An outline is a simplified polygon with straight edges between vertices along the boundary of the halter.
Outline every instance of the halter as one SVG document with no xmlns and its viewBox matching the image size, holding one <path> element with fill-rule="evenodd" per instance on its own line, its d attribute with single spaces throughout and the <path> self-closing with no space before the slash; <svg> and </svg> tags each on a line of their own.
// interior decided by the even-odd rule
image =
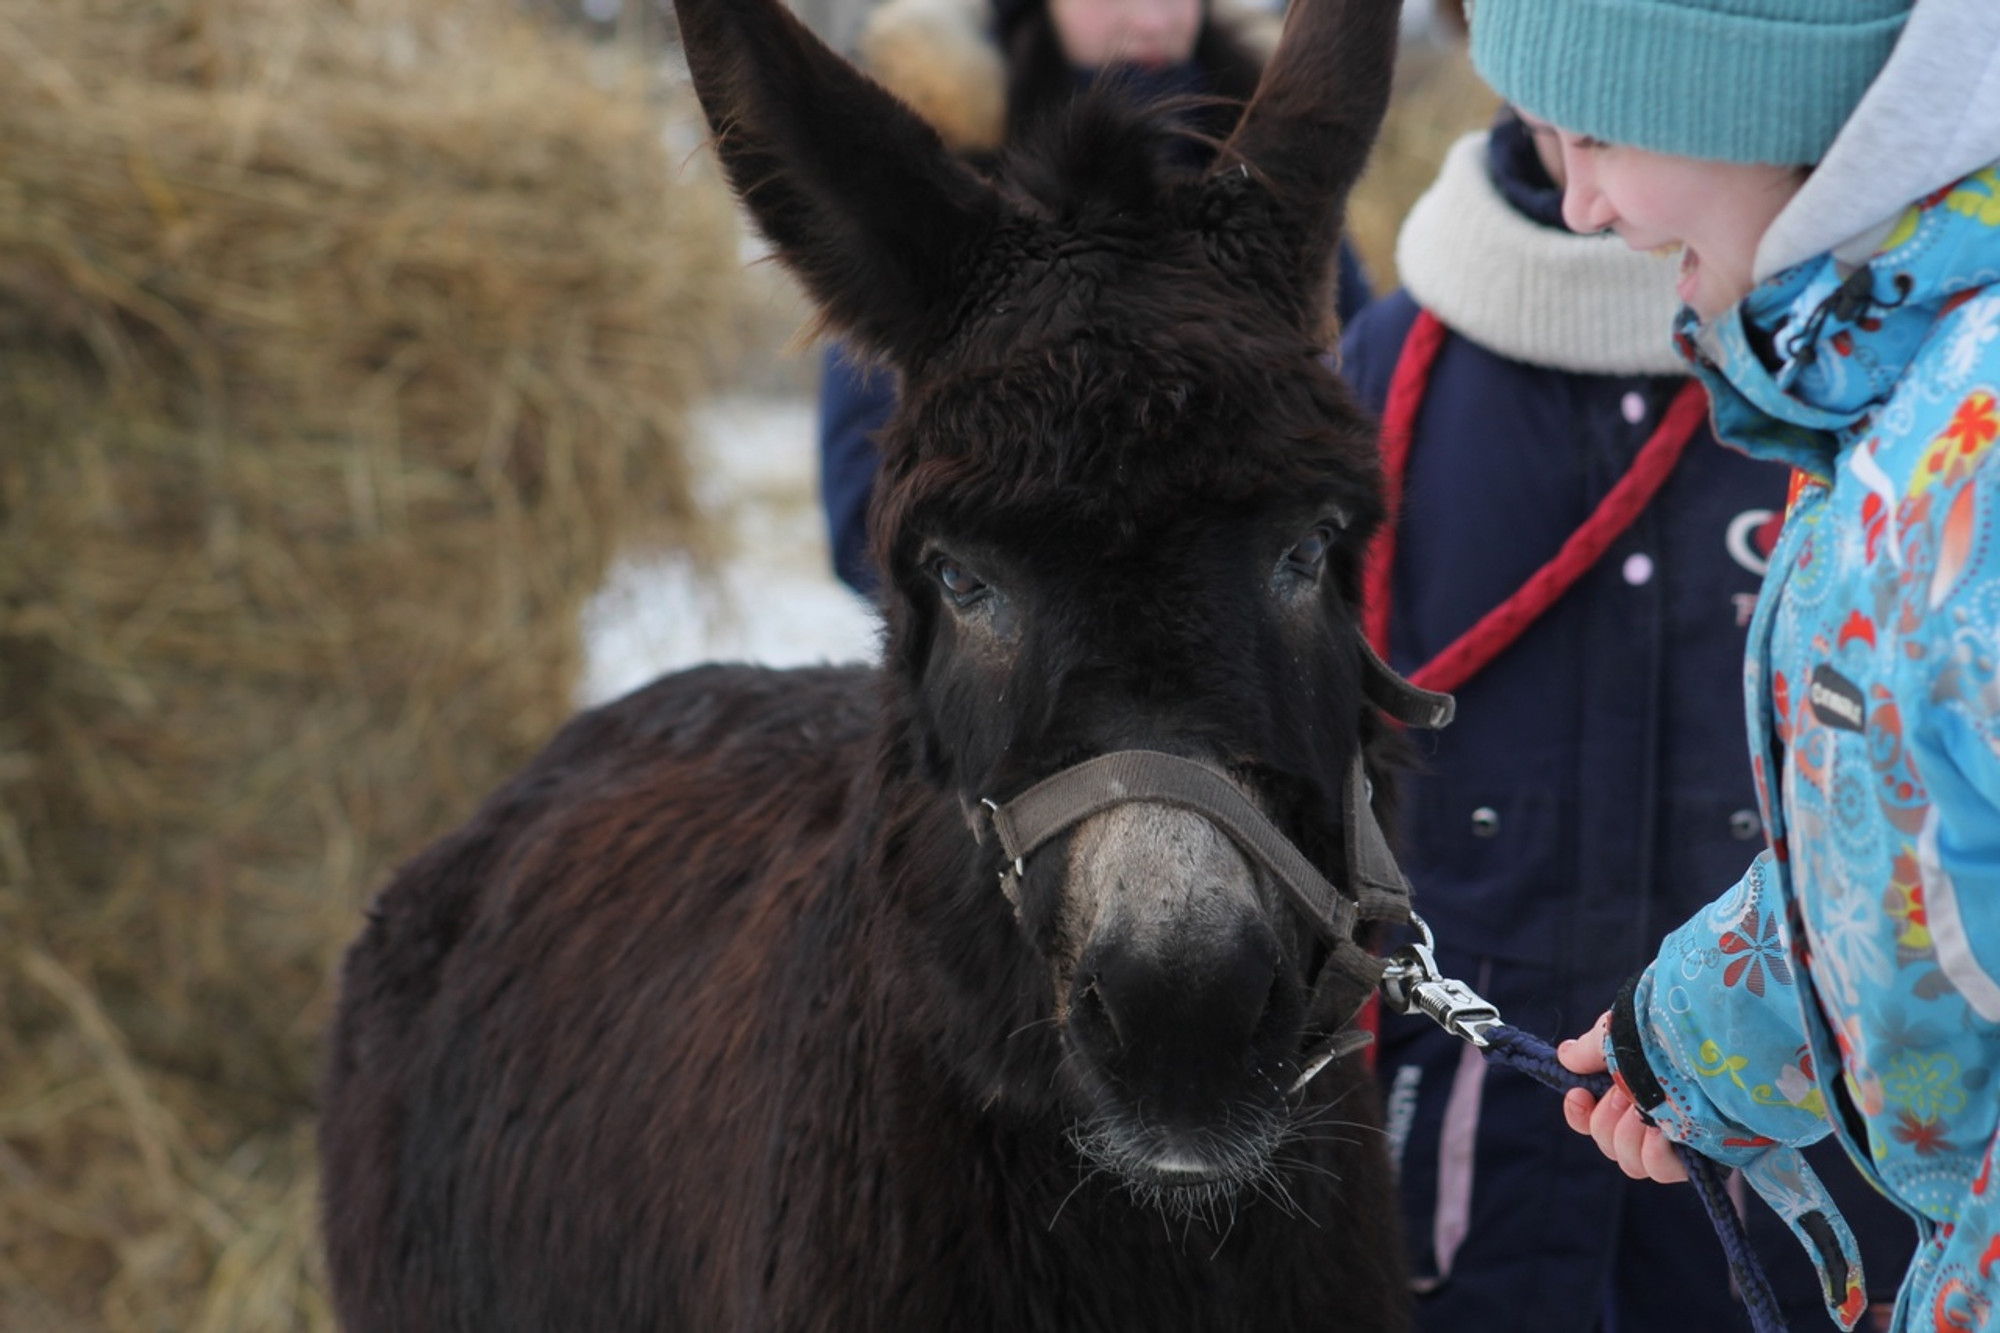
<svg viewBox="0 0 2000 1333">
<path fill-rule="evenodd" d="M 1368 1035 L 1345 1027 L 1382 981 L 1390 962 L 1369 952 L 1355 938 L 1364 922 L 1411 923 L 1410 885 L 1396 861 L 1370 803 L 1372 791 L 1358 750 L 1344 783 L 1342 801 L 1346 850 L 1345 887 L 1336 887 L 1227 777 L 1195 761 L 1153 750 L 1120 750 L 1092 758 L 1050 775 L 1005 804 L 982 798 L 979 804 L 1009 861 L 1001 873 L 1002 889 L 1015 899 L 1028 856 L 1048 841 L 1094 815 L 1130 802 L 1174 805 L 1204 815 L 1280 883 L 1329 951 L 1314 986 L 1313 1011 L 1337 1017 L 1335 1034 L 1305 1058 L 1295 1092 L 1335 1057 L 1366 1043 Z M 1385 714 L 1408 725 L 1439 729 L 1451 720 L 1455 704 L 1449 695 L 1420 688 L 1401 678 L 1363 641 L 1364 693 Z"/>
</svg>

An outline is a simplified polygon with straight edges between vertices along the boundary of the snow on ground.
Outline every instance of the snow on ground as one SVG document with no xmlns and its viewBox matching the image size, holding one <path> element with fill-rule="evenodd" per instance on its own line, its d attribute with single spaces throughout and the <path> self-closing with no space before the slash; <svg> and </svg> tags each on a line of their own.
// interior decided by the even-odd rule
<svg viewBox="0 0 2000 1333">
<path fill-rule="evenodd" d="M 778 666 L 877 659 L 879 621 L 871 609 L 832 576 L 818 497 L 815 404 L 796 398 L 735 397 L 717 400 L 695 414 L 692 465 L 697 503 L 721 530 L 722 548 L 716 569 L 702 572 L 684 553 L 621 560 L 584 613 L 585 667 L 577 702 L 587 707 L 621 695 L 663 673 L 706 661 L 746 661 Z"/>
</svg>

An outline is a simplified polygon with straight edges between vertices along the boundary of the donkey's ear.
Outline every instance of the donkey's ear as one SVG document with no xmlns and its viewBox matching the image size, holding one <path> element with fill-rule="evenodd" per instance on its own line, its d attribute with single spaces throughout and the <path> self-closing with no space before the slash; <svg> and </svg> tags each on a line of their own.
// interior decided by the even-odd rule
<svg viewBox="0 0 2000 1333">
<path fill-rule="evenodd" d="M 1280 258 L 1289 272 L 1270 275 L 1287 285 L 1293 301 L 1303 296 L 1316 305 L 1327 291 L 1348 194 L 1363 169 L 1386 110 L 1392 82 L 1401 0 L 1292 0 L 1278 47 L 1236 129 L 1215 159 L 1209 175 L 1214 186 L 1234 189 L 1244 178 L 1268 194 L 1286 251 Z"/>
<path fill-rule="evenodd" d="M 935 338 L 965 280 L 962 267 L 998 225 L 1003 207 L 996 192 L 951 153 L 922 119 L 827 48 L 776 0 L 677 0 L 676 7 L 689 69 L 730 180 L 786 263 L 800 276 L 832 322 L 894 360 L 905 361 Z"/>
</svg>

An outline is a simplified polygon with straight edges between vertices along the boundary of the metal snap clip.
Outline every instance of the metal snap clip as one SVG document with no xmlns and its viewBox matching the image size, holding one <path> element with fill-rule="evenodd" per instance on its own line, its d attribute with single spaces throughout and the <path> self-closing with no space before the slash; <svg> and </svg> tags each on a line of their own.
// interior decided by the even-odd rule
<svg viewBox="0 0 2000 1333">
<path fill-rule="evenodd" d="M 1484 1033 L 1501 1022 L 1497 1008 L 1462 982 L 1442 976 L 1434 956 L 1435 940 L 1426 922 L 1412 912 L 1410 920 L 1421 936 L 1418 942 L 1406 945 L 1389 956 L 1380 986 L 1384 1004 L 1397 1013 L 1423 1012 L 1448 1032 L 1484 1049 L 1488 1044 Z"/>
</svg>

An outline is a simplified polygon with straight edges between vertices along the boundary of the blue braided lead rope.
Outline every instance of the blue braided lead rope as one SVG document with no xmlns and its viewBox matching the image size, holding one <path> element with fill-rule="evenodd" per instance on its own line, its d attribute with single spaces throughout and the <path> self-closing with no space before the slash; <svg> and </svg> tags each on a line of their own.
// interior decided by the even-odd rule
<svg viewBox="0 0 2000 1333">
<path fill-rule="evenodd" d="M 1743 1222 L 1727 1192 L 1724 1166 L 1676 1142 L 1674 1147 L 1699 1194 L 1720 1241 L 1756 1333 L 1786 1333 L 1787 1327 L 1775 1296 L 1753 1250 Z M 1523 1072 L 1558 1092 L 1580 1087 L 1601 1098 L 1613 1085 L 1609 1074 L 1579 1075 L 1561 1066 L 1550 1043 L 1502 1023 L 1483 1029 L 1487 1057 L 1500 1065 Z"/>
</svg>

